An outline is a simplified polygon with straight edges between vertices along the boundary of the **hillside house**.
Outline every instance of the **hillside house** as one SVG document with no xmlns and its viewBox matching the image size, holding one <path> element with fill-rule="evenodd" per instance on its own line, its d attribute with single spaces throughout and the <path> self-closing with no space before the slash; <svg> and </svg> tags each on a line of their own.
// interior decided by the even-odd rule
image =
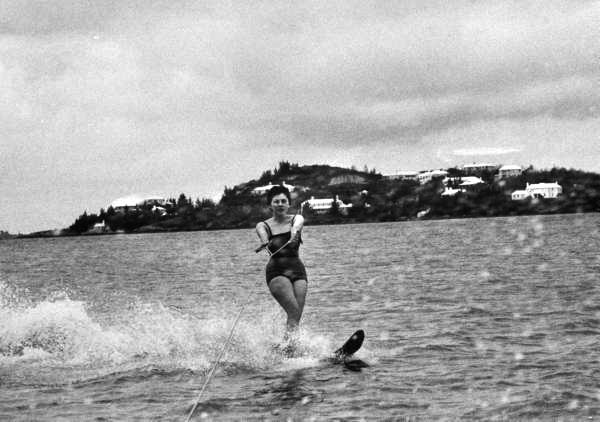
<svg viewBox="0 0 600 422">
<path fill-rule="evenodd" d="M 498 172 L 497 179 L 504 179 L 504 178 L 520 176 L 521 175 L 523 171 L 521 167 L 517 165 L 503 165 L 503 166 L 499 168 Z"/>
<path fill-rule="evenodd" d="M 275 186 L 279 185 L 283 186 L 289 190 L 291 192 L 296 188 L 292 185 L 286 184 L 287 183 L 283 182 L 280 184 L 272 184 L 272 182 L 268 182 L 270 183 L 267 185 L 257 187 L 252 190 L 252 193 L 256 195 L 261 195 L 266 194 L 269 190 Z"/>
<path fill-rule="evenodd" d="M 442 178 L 447 176 L 448 172 L 444 170 L 431 170 L 433 171 L 429 171 L 418 173 L 417 175 L 417 179 L 421 185 L 431 181 L 435 178 Z"/>
<path fill-rule="evenodd" d="M 563 193 L 562 186 L 556 182 L 550 183 L 541 183 L 531 184 L 527 183 L 525 190 L 520 190 L 514 191 L 511 195 L 512 200 L 521 200 L 530 197 L 534 198 L 539 197 L 548 199 L 551 198 L 556 198 Z"/>
<path fill-rule="evenodd" d="M 448 177 L 444 178 L 443 183 L 445 187 L 444 193 L 443 191 L 441 195 L 444 196 L 453 196 L 460 192 L 465 192 L 469 191 L 474 190 L 482 186 L 485 182 L 481 178 L 474 176 L 465 176 L 463 177 Z"/>
<path fill-rule="evenodd" d="M 399 172 L 389 175 L 385 175 L 382 177 L 386 180 L 417 180 L 417 177 L 419 173 L 415 171 L 399 171 Z"/>
<path fill-rule="evenodd" d="M 511 199 L 514 200 L 522 200 L 527 198 L 530 197 L 529 192 L 528 192 L 525 190 L 515 190 L 511 195 Z"/>
<path fill-rule="evenodd" d="M 562 187 L 556 182 L 551 183 L 547 183 L 527 184 L 526 188 L 525 190 L 533 197 L 540 196 L 546 198 L 557 198 L 562 192 Z"/>
<path fill-rule="evenodd" d="M 317 199 L 313 197 L 301 203 L 301 214 L 305 207 L 309 207 L 317 213 L 319 214 L 323 214 L 327 212 L 332 208 L 334 201 L 337 205 L 341 213 L 347 213 L 347 209 L 352 207 L 352 204 L 346 204 L 336 195 L 335 199 L 331 198 L 321 198 Z"/>
<path fill-rule="evenodd" d="M 108 228 L 104 220 L 101 222 L 95 223 L 91 229 L 89 229 L 87 233 L 94 234 L 106 233 L 108 230 Z"/>
<path fill-rule="evenodd" d="M 129 195 L 131 196 L 123 197 L 119 198 L 113 201 L 109 206 L 113 208 L 117 212 L 124 213 L 126 208 L 128 209 L 133 209 L 147 205 L 157 206 L 162 207 L 166 205 L 168 201 L 164 198 L 156 195 L 142 196 L 144 195 Z"/>
<path fill-rule="evenodd" d="M 463 165 L 462 169 L 465 174 L 470 175 L 476 175 L 480 174 L 485 171 L 494 172 L 501 166 L 491 163 L 472 163 Z"/>
<path fill-rule="evenodd" d="M 463 193 L 467 191 L 464 189 L 457 188 L 445 187 L 445 189 L 441 194 L 441 196 L 454 196 L 459 193 Z"/>
</svg>

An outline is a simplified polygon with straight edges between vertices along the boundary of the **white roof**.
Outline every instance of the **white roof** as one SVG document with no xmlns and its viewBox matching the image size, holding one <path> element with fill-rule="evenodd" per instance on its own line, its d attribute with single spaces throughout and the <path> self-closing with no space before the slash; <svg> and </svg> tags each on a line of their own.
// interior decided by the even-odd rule
<svg viewBox="0 0 600 422">
<path fill-rule="evenodd" d="M 449 173 L 445 170 L 432 170 L 430 171 L 425 171 L 418 174 L 420 176 L 428 176 L 432 175 L 433 176 L 442 175 L 446 175 Z"/>
<path fill-rule="evenodd" d="M 313 197 L 309 199 L 302 202 L 301 204 L 303 207 L 306 203 L 312 207 L 330 207 L 334 201 L 341 207 L 351 207 L 351 204 L 347 205 L 343 201 L 336 197 L 336 199 L 330 198 L 315 198 Z"/>
<path fill-rule="evenodd" d="M 411 171 L 405 170 L 407 171 L 399 171 L 393 174 L 388 175 L 390 176 L 415 176 L 419 173 L 415 171 Z"/>
<path fill-rule="evenodd" d="M 529 183 L 527 187 L 530 189 L 533 188 L 550 188 L 561 187 L 557 182 L 554 182 L 550 183 L 544 183 L 530 184 Z"/>
<path fill-rule="evenodd" d="M 124 197 L 119 198 L 113 201 L 109 206 L 114 208 L 121 207 L 131 207 L 143 204 L 145 201 L 156 200 L 162 201 L 166 200 L 162 197 L 157 195 L 139 195 L 135 194 Z"/>
<path fill-rule="evenodd" d="M 309 199 L 302 202 L 304 204 L 332 204 L 334 201 L 334 199 L 330 198 L 327 198 L 323 199 Z"/>
<path fill-rule="evenodd" d="M 473 176 L 466 176 L 461 178 L 462 182 L 461 181 L 460 186 L 464 186 L 473 185 L 484 183 L 484 182 L 481 178 Z"/>
<path fill-rule="evenodd" d="M 518 165 L 504 165 L 498 170 L 522 170 L 522 167 Z"/>
<path fill-rule="evenodd" d="M 481 178 L 474 176 L 463 176 L 461 177 L 446 177 L 443 181 L 443 183 L 447 185 L 448 184 L 452 181 L 461 181 L 460 186 L 465 186 L 474 185 L 478 184 L 485 183 Z"/>
<path fill-rule="evenodd" d="M 269 182 L 269 184 L 264 186 L 257 187 L 252 190 L 255 192 L 265 192 L 269 191 L 272 187 L 279 185 L 280 185 L 286 188 L 291 191 L 295 188 L 293 187 L 295 186 L 287 184 L 284 182 L 280 184 L 272 184 L 272 182 Z"/>
<path fill-rule="evenodd" d="M 460 192 L 464 192 L 464 190 L 462 189 L 447 188 L 441 193 L 441 196 L 453 196 Z"/>
</svg>

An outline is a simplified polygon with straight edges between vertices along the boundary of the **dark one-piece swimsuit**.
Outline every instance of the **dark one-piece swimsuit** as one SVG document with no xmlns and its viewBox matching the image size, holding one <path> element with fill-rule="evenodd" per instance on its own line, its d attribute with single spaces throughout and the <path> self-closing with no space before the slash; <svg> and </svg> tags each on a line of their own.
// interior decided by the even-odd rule
<svg viewBox="0 0 600 422">
<path fill-rule="evenodd" d="M 278 276 L 283 276 L 289 279 L 292 283 L 298 280 L 307 280 L 306 271 L 304 265 L 299 257 L 299 247 L 302 241 L 300 236 L 297 242 L 293 242 L 282 248 L 285 243 L 291 239 L 291 231 L 280 233 L 273 235 L 269 225 L 266 221 L 264 222 L 269 238 L 268 248 L 271 254 L 276 253 L 270 257 L 266 267 L 266 277 L 267 285 L 274 278 Z M 290 221 L 292 226 L 296 216 Z"/>
</svg>

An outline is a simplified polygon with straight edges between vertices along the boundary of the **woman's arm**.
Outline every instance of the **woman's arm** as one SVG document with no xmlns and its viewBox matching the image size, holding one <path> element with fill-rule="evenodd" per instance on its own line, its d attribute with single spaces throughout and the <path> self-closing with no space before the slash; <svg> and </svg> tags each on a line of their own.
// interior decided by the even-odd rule
<svg viewBox="0 0 600 422">
<path fill-rule="evenodd" d="M 302 215 L 298 214 L 297 214 L 294 219 L 293 226 L 292 224 L 291 230 L 291 234 L 290 238 L 293 240 L 298 236 L 301 231 L 302 231 L 304 223 L 304 219 Z"/>
<path fill-rule="evenodd" d="M 261 245 L 257 250 L 256 248 L 256 252 L 258 252 L 268 245 L 269 241 L 269 236 L 266 228 L 264 223 L 263 222 L 259 222 L 256 226 L 256 232 L 260 240 L 261 244 Z"/>
</svg>

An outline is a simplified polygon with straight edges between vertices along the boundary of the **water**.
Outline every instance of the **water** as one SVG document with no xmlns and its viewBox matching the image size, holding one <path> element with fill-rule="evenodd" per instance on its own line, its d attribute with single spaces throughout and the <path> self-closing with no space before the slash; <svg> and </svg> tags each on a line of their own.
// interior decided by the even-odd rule
<svg viewBox="0 0 600 422">
<path fill-rule="evenodd" d="M 600 420 L 600 297 L 598 284 L 600 271 L 600 214 L 573 215 L 307 227 L 302 255 L 310 277 L 302 337 L 304 356 L 289 359 L 272 353 L 272 345 L 282 339 L 284 316 L 266 289 L 263 270 L 266 257 L 252 253 L 256 240 L 251 230 L 0 241 L 0 420 L 185 420 L 243 302 L 250 299 L 230 346 L 199 405 L 196 420 L 383 420 Z M 357 328 L 363 328 L 368 336 L 357 356 L 372 365 L 358 373 L 326 362 L 326 357 Z"/>
</svg>

